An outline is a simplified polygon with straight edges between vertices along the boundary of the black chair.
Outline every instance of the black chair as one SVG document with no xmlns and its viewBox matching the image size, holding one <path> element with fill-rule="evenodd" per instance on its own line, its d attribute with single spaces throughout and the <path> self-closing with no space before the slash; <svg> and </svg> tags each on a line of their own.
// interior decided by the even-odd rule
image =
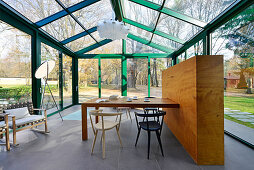
<svg viewBox="0 0 254 170">
<path fill-rule="evenodd" d="M 159 143 L 162 155 L 163 156 L 164 156 L 163 151 L 161 140 L 160 138 L 162 129 L 164 116 L 167 113 L 164 111 L 159 111 L 156 113 L 151 113 L 153 114 L 145 113 L 147 114 L 134 112 L 135 114 L 136 121 L 138 129 L 138 133 L 136 139 L 135 147 L 136 147 L 140 133 L 141 129 L 146 130 L 148 133 L 148 158 L 149 160 L 150 146 L 150 137 L 151 131 L 155 131 L 156 133 L 157 138 Z M 149 117 L 153 117 L 156 119 L 150 122 Z M 139 117 L 143 118 L 143 120 L 139 122 L 138 120 L 138 116 Z"/>
</svg>

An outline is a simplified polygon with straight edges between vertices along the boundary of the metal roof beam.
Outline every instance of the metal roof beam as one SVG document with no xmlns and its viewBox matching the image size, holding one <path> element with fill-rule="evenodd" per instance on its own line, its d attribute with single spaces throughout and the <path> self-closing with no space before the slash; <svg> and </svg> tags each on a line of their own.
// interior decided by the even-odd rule
<svg viewBox="0 0 254 170">
<path fill-rule="evenodd" d="M 131 39 L 132 39 L 141 43 L 157 49 L 164 52 L 169 53 L 173 53 L 174 51 L 174 49 L 168 48 L 164 46 L 158 45 L 160 44 L 153 43 L 140 37 L 134 35 L 130 33 L 126 36 Z"/>
<path fill-rule="evenodd" d="M 178 43 L 183 44 L 185 43 L 185 41 L 176 37 L 173 36 L 157 30 L 154 31 L 154 29 L 150 27 L 146 26 L 135 21 L 133 21 L 129 19 L 123 18 L 123 22 L 124 22 L 137 27 L 147 31 L 163 37 L 171 40 Z"/>
<path fill-rule="evenodd" d="M 93 33 L 93 32 L 97 31 L 97 27 L 92 27 L 94 28 L 88 29 L 88 30 L 75 35 L 66 39 L 60 42 L 63 44 L 66 44 L 73 41 L 78 39 L 87 35 L 89 35 L 89 33 Z"/>
<path fill-rule="evenodd" d="M 165 7 L 161 8 L 161 5 L 155 4 L 155 3 L 144 0 L 128 0 L 141 5 L 150 8 L 157 11 L 170 16 L 183 21 L 199 27 L 204 28 L 207 24 L 207 23 L 202 21 L 189 16 L 175 11 Z"/>
<path fill-rule="evenodd" d="M 68 13 L 66 10 L 62 10 L 58 12 L 39 21 L 35 23 L 38 27 L 41 27 L 56 20 L 61 18 L 69 14 Z M 71 12 L 72 13 L 81 9 L 88 6 L 93 4 L 101 0 L 85 0 L 87 1 L 83 1 L 72 6 L 67 8 L 67 10 Z"/>
</svg>

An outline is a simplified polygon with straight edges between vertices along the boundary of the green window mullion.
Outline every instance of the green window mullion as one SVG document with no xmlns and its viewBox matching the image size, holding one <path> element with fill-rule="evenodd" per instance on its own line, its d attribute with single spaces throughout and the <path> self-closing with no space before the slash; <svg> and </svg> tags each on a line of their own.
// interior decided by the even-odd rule
<svg viewBox="0 0 254 170">
<path fill-rule="evenodd" d="M 150 64 L 150 58 L 148 55 L 148 97 L 150 97 L 150 83 L 151 77 Z"/>
<path fill-rule="evenodd" d="M 98 61 L 98 97 L 101 98 L 101 58 L 99 58 Z"/>
<path fill-rule="evenodd" d="M 59 51 L 59 98 L 60 98 L 59 102 L 60 110 L 64 109 L 63 108 L 63 62 L 62 64 L 63 58 L 62 60 L 63 55 L 61 51 Z"/>
</svg>

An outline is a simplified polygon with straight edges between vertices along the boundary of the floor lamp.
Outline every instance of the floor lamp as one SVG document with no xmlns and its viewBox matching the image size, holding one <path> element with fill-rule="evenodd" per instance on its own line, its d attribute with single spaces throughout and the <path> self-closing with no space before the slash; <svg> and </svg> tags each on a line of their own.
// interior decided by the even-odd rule
<svg viewBox="0 0 254 170">
<path fill-rule="evenodd" d="M 35 77 L 38 79 L 40 79 L 44 81 L 44 86 L 42 94 L 41 103 L 41 107 L 43 107 L 43 101 L 44 99 L 46 86 L 48 86 L 48 88 L 50 92 L 51 96 L 53 99 L 55 105 L 62 120 L 63 122 L 63 119 L 57 104 L 56 103 L 56 102 L 52 93 L 50 87 L 48 83 L 48 76 L 53 69 L 54 69 L 55 65 L 55 61 L 51 60 L 47 61 L 46 61 L 41 64 L 37 69 L 35 73 Z"/>
</svg>

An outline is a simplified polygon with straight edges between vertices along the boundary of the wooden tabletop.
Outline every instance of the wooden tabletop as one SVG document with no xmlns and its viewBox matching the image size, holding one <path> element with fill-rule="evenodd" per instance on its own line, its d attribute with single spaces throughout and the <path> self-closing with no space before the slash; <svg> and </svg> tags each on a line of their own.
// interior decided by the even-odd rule
<svg viewBox="0 0 254 170">
<path fill-rule="evenodd" d="M 127 107 L 140 108 L 151 107 L 170 108 L 179 108 L 179 104 L 167 98 L 149 98 L 150 102 L 144 102 L 144 98 L 140 98 L 137 100 L 133 100 L 130 102 L 125 101 L 128 99 L 124 98 L 119 98 L 116 100 L 111 100 L 107 102 L 104 102 L 96 103 L 96 100 L 101 99 L 99 98 L 95 98 L 82 103 L 83 106 L 88 107 Z M 101 98 L 103 99 L 109 99 L 107 98 Z"/>
</svg>

